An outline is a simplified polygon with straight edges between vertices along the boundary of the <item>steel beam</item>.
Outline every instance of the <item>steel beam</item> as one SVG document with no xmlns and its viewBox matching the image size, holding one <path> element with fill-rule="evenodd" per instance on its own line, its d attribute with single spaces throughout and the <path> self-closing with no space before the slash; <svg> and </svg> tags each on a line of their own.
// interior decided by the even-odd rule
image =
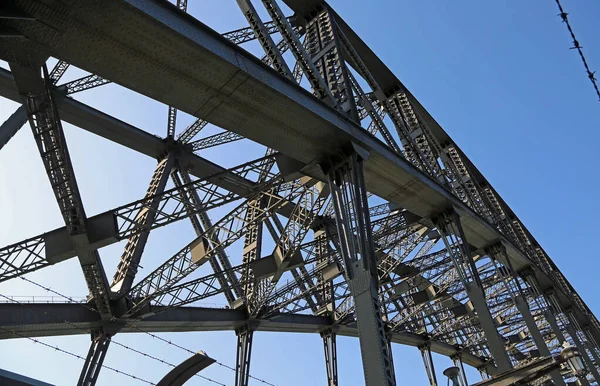
<svg viewBox="0 0 600 386">
<path fill-rule="evenodd" d="M 174 139 L 176 127 L 177 110 L 174 106 L 169 106 L 168 109 L 167 135 L 167 139 Z M 187 0 L 177 0 L 177 4 L 178 8 L 184 12 L 187 12 Z"/>
<path fill-rule="evenodd" d="M 505 282 L 505 286 L 525 323 L 534 342 L 539 352 L 542 357 L 550 357 L 551 353 L 534 319 L 526 297 L 522 288 L 517 274 L 514 270 L 511 263 L 506 257 L 504 248 L 500 245 L 495 245 L 489 249 L 488 254 L 494 259 L 503 264 L 503 270 L 496 268 L 496 271 L 499 276 L 502 276 Z M 557 386 L 565 386 L 565 382 L 558 370 L 554 370 L 550 374 L 553 383 Z"/>
<path fill-rule="evenodd" d="M 590 330 L 589 326 L 586 326 L 582 328 L 588 343 L 588 347 L 592 354 L 596 362 L 596 364 L 600 366 L 600 360 L 599 351 L 598 353 L 599 348 L 598 344 Z"/>
<path fill-rule="evenodd" d="M 56 85 L 71 65 L 65 61 L 59 60 L 50 72 L 49 77 L 51 80 L 52 85 Z"/>
<path fill-rule="evenodd" d="M 558 315 L 564 312 L 560 306 L 555 295 L 551 289 L 542 294 L 549 308 L 544 313 L 546 319 L 554 332 L 556 337 L 561 344 L 564 344 L 566 340 L 563 332 L 559 325 L 555 315 Z M 566 327 L 566 331 L 573 341 L 581 355 L 584 362 L 588 368 L 595 380 L 598 382 L 595 374 L 598 374 L 593 362 L 589 357 L 576 333 L 576 331 L 571 324 L 567 323 Z M 590 386 L 586 376 L 580 376 L 578 379 L 579 383 L 583 386 Z M 538 291 L 539 289 L 539 284 L 535 278 L 529 275 L 528 279 Z"/>
<path fill-rule="evenodd" d="M 322 166 L 329 179 L 332 197 L 335 206 L 337 233 L 339 238 L 340 250 L 345 265 L 350 289 L 355 305 L 355 315 L 358 327 L 365 381 L 368 386 L 392 386 L 396 384 L 393 369 L 392 355 L 388 345 L 385 328 L 381 313 L 381 306 L 379 302 L 377 261 L 371 233 L 371 226 L 368 212 L 367 195 L 363 172 L 363 161 L 369 154 L 359 147 L 353 147 L 345 158 L 330 160 Z"/>
<path fill-rule="evenodd" d="M 308 95 L 305 90 L 284 79 L 261 62 L 203 25 L 165 3 L 148 0 L 111 1 L 111 6 L 85 2 L 86 8 L 78 7 L 78 12 L 69 13 L 69 22 L 56 15 L 64 15 L 63 3 L 49 3 L 37 8 L 38 2 L 28 0 L 21 3 L 40 22 L 33 27 L 25 23 L 13 26 L 29 37 L 29 46 L 38 44 L 53 54 L 85 69 L 143 93 L 189 113 L 207 118 L 219 126 L 284 152 L 305 163 L 331 155 L 331 151 L 352 139 L 372 151 L 371 157 L 365 164 L 365 176 L 370 189 L 375 193 L 424 217 L 428 216 L 453 203 L 465 214 L 465 232 L 475 247 L 483 247 L 504 237 L 494 228 L 444 188 L 421 174 L 387 147 L 336 112 Z M 111 25 L 111 39 L 102 38 L 110 34 L 96 16 L 102 12 L 108 17 L 131 19 L 131 23 L 120 23 L 118 31 Z M 512 247 L 509 253 L 518 269 L 530 263 L 529 257 Z M 56 28 L 60 29 L 69 25 L 67 44 L 58 45 L 50 38 Z M 386 67 L 363 58 L 380 80 L 390 73 Z M 344 26 L 342 20 L 337 20 L 362 58 L 365 49 Z M 572 303 L 571 290 L 561 287 L 560 301 L 566 306 Z M 555 280 L 537 266 L 536 273 L 548 287 Z M 577 316 L 582 324 L 590 312 L 578 306 Z M 419 104 L 411 100 L 421 118 L 426 113 Z M 179 60 L 182 52 L 189 56 L 187 67 Z M 90 40 L 104 49 L 89 50 Z M 133 27 L 139 22 L 144 25 L 144 31 Z M 254 113 L 239 118 L 240 111 Z M 435 132 L 437 143 L 445 140 Z M 397 81 L 390 90 L 399 89 Z M 274 124 L 265 126 L 265 118 Z M 148 55 L 153 58 L 149 67 Z M 153 47 L 149 52 L 142 47 Z M 386 170 L 386 175 L 382 177 L 381 170 Z M 297 118 L 290 122 L 289 115 Z"/>
<path fill-rule="evenodd" d="M 302 257 L 299 250 L 300 246 L 310 230 L 310 226 L 320 212 L 328 198 L 328 187 L 323 183 L 307 177 L 303 177 L 299 181 L 301 194 L 298 198 L 298 204 L 292 213 L 284 227 L 280 226 L 279 237 L 275 240 L 276 244 L 270 256 L 257 260 L 254 267 L 258 269 L 258 265 L 270 263 L 268 269 L 263 269 L 257 288 L 261 291 L 255 291 L 254 296 L 249 298 L 249 311 L 255 317 L 262 309 L 283 273 L 298 267 L 302 264 Z"/>
<path fill-rule="evenodd" d="M 24 105 L 20 105 L 17 109 L 0 127 L 0 151 L 27 121 L 27 116 Z"/>
<path fill-rule="evenodd" d="M 245 138 L 236 133 L 225 131 L 225 132 L 206 137 L 190 143 L 194 152 L 209 148 L 244 139 Z"/>
<path fill-rule="evenodd" d="M 0 249 L 0 282 L 73 257 L 79 253 L 90 252 L 100 247 L 115 243 L 122 239 L 186 218 L 192 213 L 198 213 L 241 199 L 235 193 L 222 189 L 211 181 L 221 180 L 218 174 L 183 185 L 184 191 L 195 190 L 202 193 L 201 206 L 196 207 L 190 212 L 186 195 L 181 193 L 181 187 L 170 189 L 159 195 L 145 198 L 90 218 L 86 223 L 89 233 L 89 238 L 87 243 L 76 248 L 70 240 L 70 228 L 62 228 Z M 221 177 L 231 172 L 233 174 L 239 173 L 239 177 L 245 180 L 248 175 L 259 171 L 262 164 L 275 158 L 271 156 L 261 158 L 228 170 Z M 268 177 L 264 183 L 251 185 L 256 189 L 269 189 L 279 186 L 283 183 L 283 175 L 267 173 Z M 142 216 L 145 212 L 152 211 L 151 205 L 157 198 L 160 202 L 157 209 L 152 214 L 153 222 L 147 223 L 148 217 Z M 278 208 L 287 206 L 288 200 L 273 194 L 272 198 Z M 247 187 L 246 193 L 253 196 L 253 190 Z"/>
<path fill-rule="evenodd" d="M 86 225 L 87 219 L 73 169 L 57 107 L 51 93 L 52 81 L 45 66 L 42 67 L 43 73 L 43 79 L 40 75 L 40 68 L 27 68 L 11 63 L 11 68 L 15 76 L 15 81 L 20 92 L 34 137 L 54 194 L 66 226 L 68 236 L 79 259 L 88 288 L 95 302 L 97 308 L 104 317 L 108 318 L 112 317 L 109 301 L 110 291 L 105 273 L 97 249 L 89 248 L 90 239 Z"/>
<path fill-rule="evenodd" d="M 392 348 L 393 338 L 394 340 L 393 335 L 390 331 L 386 331 L 386 339 L 387 347 L 389 354 L 390 362 L 390 369 L 392 373 L 392 376 L 395 380 L 396 378 L 395 368 L 394 361 Z"/>
<path fill-rule="evenodd" d="M 189 380 L 198 373 L 215 362 L 215 360 L 207 356 L 205 352 L 201 351 L 196 353 L 171 370 L 168 374 L 159 381 L 156 386 L 182 386 Z"/>
<path fill-rule="evenodd" d="M 536 346 L 542 357 L 550 357 L 551 353 L 536 324 L 526 299 L 520 295 L 515 297 L 515 304 L 524 320 Z M 558 386 L 565 386 L 564 380 L 557 369 L 550 373 L 553 383 Z"/>
<path fill-rule="evenodd" d="M 293 79 L 291 71 L 275 44 L 269 32 L 263 23 L 258 13 L 250 0 L 237 0 L 237 3 L 248 22 L 255 35 L 263 49 L 267 58 L 267 63 L 284 76 L 293 81 Z"/>
<path fill-rule="evenodd" d="M 149 236 L 150 230 L 148 229 L 129 237 L 122 255 L 110 288 L 120 296 L 124 296 L 130 290 L 136 275 L 143 252 Z M 160 160 L 154 172 L 145 196 L 149 201 L 144 210 L 140 210 L 136 220 L 140 223 L 142 228 L 149 228 L 155 220 L 157 209 L 162 200 L 160 196 L 164 191 L 172 169 L 175 164 L 175 155 L 170 153 Z"/>
<path fill-rule="evenodd" d="M 74 99 L 70 98 L 59 92 L 53 92 L 52 94 L 62 120 L 87 131 L 154 159 L 161 159 L 167 149 L 167 145 L 162 139 L 100 111 Z M 180 163 L 186 167 L 193 176 L 201 178 L 227 170 L 223 167 L 190 152 L 183 151 L 179 156 Z M 20 94 L 16 90 L 12 73 L 0 67 L 0 95 L 21 104 Z M 251 182 L 233 174 L 214 182 L 219 186 L 234 192 L 240 192 L 253 184 Z"/>
<path fill-rule="evenodd" d="M 478 317 L 481 327 L 484 332 L 488 346 L 500 372 L 505 372 L 513 368 L 488 307 L 478 270 L 474 262 L 471 251 L 458 214 L 453 210 L 441 214 L 433 220 L 453 261 L 462 283 L 473 305 Z"/>
<path fill-rule="evenodd" d="M 320 75 L 314 63 L 300 41 L 300 38 L 291 26 L 288 20 L 284 15 L 276 0 L 262 0 L 263 4 L 272 18 L 283 38 L 292 52 L 299 65 L 302 69 L 312 87 L 314 93 L 321 99 L 332 105 L 336 105 L 336 101 L 324 80 Z"/>
<path fill-rule="evenodd" d="M 218 247 L 215 255 L 211 255 L 209 262 L 213 270 L 218 276 L 219 283 L 224 290 L 224 294 L 229 304 L 232 305 L 236 298 L 236 296 L 240 296 L 240 287 L 236 276 L 230 273 L 231 265 L 229 258 L 223 249 Z M 191 214 L 189 218 L 197 237 L 202 237 L 207 229 L 213 229 L 213 224 L 207 212 L 202 211 L 196 215 L 192 213 L 194 208 L 201 207 L 202 203 L 197 193 L 198 192 L 192 191 L 183 192 L 188 196 L 189 200 L 187 204 L 188 210 Z M 171 174 L 172 179 L 175 185 L 183 190 L 182 185 L 191 183 L 191 178 L 186 170 L 182 168 L 178 165 L 177 170 Z M 206 235 L 214 245 L 221 245 L 222 241 L 218 238 L 218 232 L 210 232 Z M 219 272 L 227 272 L 220 275 Z"/>
<path fill-rule="evenodd" d="M 592 355 L 592 350 L 589 351 L 585 348 L 591 348 L 588 344 L 584 344 L 579 336 L 579 332 L 583 333 L 580 328 L 578 323 L 572 313 L 568 309 L 565 313 L 567 320 L 566 327 L 567 331 L 571 337 L 575 344 L 586 365 L 588 370 L 591 374 L 596 382 L 596 383 L 600 384 L 600 376 L 598 368 L 594 362 L 594 359 Z"/>
<path fill-rule="evenodd" d="M 306 25 L 306 40 L 305 44 L 310 58 L 321 75 L 340 109 L 351 119 L 357 122 L 360 122 L 350 81 L 348 68 L 346 66 L 342 51 L 342 48 L 334 17 L 329 7 L 324 5 L 322 9 L 315 13 L 314 17 L 309 20 Z"/>
<path fill-rule="evenodd" d="M 24 336 L 33 337 L 73 335 L 80 335 L 84 331 L 97 329 L 104 324 L 99 315 L 85 306 L 77 303 L 30 303 L 25 306 L 12 303 L 0 303 L 0 339 L 10 339 Z M 149 332 L 224 331 L 233 331 L 244 326 L 248 321 L 246 312 L 242 310 L 193 307 L 173 308 L 153 306 L 154 315 L 134 322 L 133 327 L 128 325 L 127 319 L 118 333 L 139 333 L 140 329 Z M 280 314 L 272 317 L 258 318 L 259 322 L 255 331 L 309 333 L 318 334 L 325 329 L 332 327 L 332 322 L 330 317 L 298 314 Z M 428 337 L 419 334 L 406 332 L 388 332 L 392 343 L 417 347 L 428 342 Z M 439 341 L 431 341 L 431 351 L 446 356 L 451 356 L 460 352 L 454 345 Z M 486 359 L 464 352 L 462 357 L 465 364 L 478 368 L 487 364 Z M 340 324 L 337 332 L 337 336 L 359 337 L 358 331 L 355 324 L 348 325 Z M 57 322 L 48 318 L 45 314 L 53 315 L 58 320 L 68 320 L 69 324 Z M 11 331 L 20 334 L 15 336 Z"/>
<path fill-rule="evenodd" d="M 206 120 L 198 119 L 190 125 L 182 132 L 177 136 L 177 141 L 181 143 L 185 144 L 191 141 L 208 123 Z"/>
<path fill-rule="evenodd" d="M 336 334 L 333 329 L 328 329 L 321 332 L 321 336 L 323 341 L 325 360 L 327 379 L 327 386 L 338 386 L 338 376 L 337 357 Z"/>
<path fill-rule="evenodd" d="M 570 324 L 566 324 L 566 329 L 578 350 L 585 364 L 587 369 L 597 384 L 599 383 L 600 376 L 596 367 L 592 359 L 590 358 L 585 346 L 584 345 L 577 334 L 577 330 Z M 581 377 L 580 380 L 585 378 Z"/>
<path fill-rule="evenodd" d="M 237 340 L 236 369 L 235 386 L 248 386 L 249 381 L 251 357 L 252 345 L 254 331 L 247 324 L 241 328 L 236 330 Z"/>
<path fill-rule="evenodd" d="M 462 360 L 462 353 L 461 353 L 451 356 L 451 358 L 455 367 L 459 368 L 460 372 L 459 377 L 459 386 L 469 386 L 466 374 L 464 367 L 464 364 Z"/>
<path fill-rule="evenodd" d="M 176 125 L 177 109 L 169 105 L 168 109 L 168 113 L 167 132 L 167 138 L 173 139 L 175 134 Z"/>
<path fill-rule="evenodd" d="M 78 79 L 56 86 L 56 90 L 64 93 L 70 95 L 104 85 L 110 83 L 110 81 L 106 79 L 100 77 L 96 75 L 89 75 Z"/>
<path fill-rule="evenodd" d="M 94 386 L 96 383 L 111 340 L 108 336 L 103 333 L 98 333 L 97 335 L 92 337 L 92 342 L 83 367 L 80 376 L 77 386 Z"/>
<path fill-rule="evenodd" d="M 437 386 L 438 384 L 433 360 L 430 348 L 431 347 L 427 344 L 420 347 L 419 348 L 424 364 L 428 379 L 431 386 Z"/>
</svg>

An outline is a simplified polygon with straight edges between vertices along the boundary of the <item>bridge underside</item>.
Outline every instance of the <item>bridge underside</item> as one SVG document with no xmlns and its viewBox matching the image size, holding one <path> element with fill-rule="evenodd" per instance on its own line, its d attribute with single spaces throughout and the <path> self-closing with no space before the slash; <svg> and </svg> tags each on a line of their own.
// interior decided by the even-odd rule
<svg viewBox="0 0 600 386">
<path fill-rule="evenodd" d="M 166 1 L 130 1 L 111 0 L 99 3 L 75 1 L 45 4 L 34 1 L 15 1 L 16 5 L 38 21 L 17 21 L 15 27 L 28 38 L 38 57 L 54 56 L 140 93 L 281 152 L 307 165 L 303 172 L 324 181 L 328 178 L 315 166 L 351 142 L 358 143 L 371 153 L 365 164 L 365 181 L 370 192 L 422 217 L 427 218 L 453 206 L 459 211 L 465 232 L 470 244 L 480 249 L 502 240 L 507 246 L 507 251 L 516 270 L 532 266 L 543 289 L 552 287 L 552 281 L 507 239 L 458 199 L 344 115 L 316 99 L 307 91 L 282 77 L 251 54 L 236 46 L 202 23 L 177 9 Z M 5 60 L 24 57 L 23 64 L 30 64 L 32 55 L 23 55 L 23 46 L 14 40 L 1 40 L 0 44 Z M 373 73 L 385 77 L 383 85 L 387 93 L 406 88 L 387 70 L 383 70 L 378 59 Z M 447 135 L 413 97 L 409 95 L 418 113 L 437 134 Z M 287 4 L 301 11 L 313 10 L 317 1 L 307 4 L 291 1 Z M 363 61 L 374 60 L 370 51 L 361 41 Z M 574 306 L 567 295 L 558 293 L 562 305 L 566 308 Z M 578 314 L 582 323 L 586 323 L 586 316 Z M 106 23 L 105 20 L 118 20 L 118 23 Z"/>
<path fill-rule="evenodd" d="M 0 327 L 16 332 L 23 336 L 32 337 L 75 335 L 81 335 L 87 330 L 93 330 L 102 326 L 104 322 L 100 319 L 98 314 L 87 309 L 79 304 L 28 303 L 26 307 L 16 304 L 0 304 Z M 163 312 L 159 307 L 156 311 L 158 315 L 135 321 L 127 320 L 114 322 L 120 333 L 141 333 L 140 331 L 156 333 L 181 332 L 235 331 L 249 322 L 243 311 L 224 309 L 189 307 L 174 308 Z M 257 320 L 257 331 L 266 332 L 309 333 L 317 334 L 333 325 L 329 318 L 319 316 L 299 314 L 286 314 Z M 394 343 L 418 347 L 428 342 L 426 337 L 408 332 L 402 333 L 394 332 L 391 337 Z M 431 351 L 450 357 L 460 352 L 456 347 L 442 342 L 431 342 Z M 463 353 L 463 363 L 477 368 L 485 365 L 487 361 L 467 353 Z M 358 337 L 356 326 L 339 326 L 338 335 L 353 337 Z M 56 317 L 56 320 L 68 320 L 77 327 L 63 323 L 50 323 L 44 312 Z M 16 336 L 4 330 L 0 332 L 0 339 L 12 339 Z"/>
<path fill-rule="evenodd" d="M 0 149 L 28 119 L 66 226 L 0 249 L 0 282 L 73 258 L 79 259 L 91 295 L 87 304 L 0 303 L 0 339 L 93 333 L 91 351 L 99 360 L 86 363 L 79 382 L 93 386 L 112 336 L 118 333 L 218 331 L 234 331 L 238 337 L 236 386 L 247 386 L 253 332 L 320 333 L 324 343 L 329 385 L 337 385 L 335 335 L 359 337 L 368 386 L 395 385 L 391 342 L 420 348 L 432 385 L 435 381 L 431 351 L 492 374 L 557 354 L 566 339 L 584 352 L 591 379 L 600 382 L 600 324 L 554 263 L 495 190 L 435 120 L 334 10 L 321 0 L 282 0 L 295 13 L 287 18 L 274 0 L 260 0 L 273 21 L 263 23 L 251 0 L 236 0 L 250 27 L 221 35 L 186 12 L 187 2 L 178 0 L 176 5 L 163 0 L 9 0 L 0 16 L 0 59 L 8 61 L 11 70 L 0 70 L 0 96 L 23 104 L 0 129 Z M 89 218 L 85 213 L 62 130 L 61 120 L 159 161 L 144 198 Z M 169 106 L 167 137 L 159 138 L 74 99 L 73 93 L 112 82 Z M 144 278 L 135 278 L 150 230 L 188 218 L 198 237 Z M 225 145 L 245 138 L 265 147 L 265 156 L 227 169 L 201 156 L 203 148 Z M 128 240 L 112 282 L 106 277 L 98 249 L 123 240 Z M 71 64 L 91 74 L 63 85 L 57 82 Z M 226 299 L 228 309 L 190 307 L 214 295 Z M 176 137 L 177 110 L 199 118 Z M 266 55 L 261 59 L 241 46 L 256 39 Z M 215 208 L 236 203 L 236 208 L 215 222 L 211 218 Z M 208 123 L 225 131 L 192 141 Z M 559 386 L 572 375 L 556 371 L 548 376 Z M 192 280 L 190 275 L 203 265 L 213 268 L 210 274 Z M 50 72 L 44 65 L 50 56 L 60 60 Z M 244 246 L 231 257 L 228 249 L 238 241 Z"/>
</svg>

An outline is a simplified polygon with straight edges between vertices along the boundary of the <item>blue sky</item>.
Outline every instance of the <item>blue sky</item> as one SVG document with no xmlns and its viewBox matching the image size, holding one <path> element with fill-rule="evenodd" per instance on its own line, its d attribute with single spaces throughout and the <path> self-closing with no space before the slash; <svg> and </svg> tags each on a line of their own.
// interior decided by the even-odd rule
<svg viewBox="0 0 600 386">
<path fill-rule="evenodd" d="M 575 51 L 569 50 L 571 42 L 553 1 L 386 1 L 333 0 L 329 2 L 385 62 L 454 139 L 500 193 L 557 264 L 593 311 L 600 312 L 595 283 L 600 266 L 592 237 L 598 231 L 597 170 L 600 165 L 598 149 L 600 105 Z M 0 153 L 0 245 L 6 245 L 63 225 L 29 128 L 25 126 Z M 88 215 L 92 215 L 142 197 L 156 162 L 72 126 L 64 125 L 71 155 Z M 315 335 L 256 333 L 251 373 L 276 385 L 301 385 L 324 384 L 325 376 L 321 340 Z M 0 367 L 59 385 L 75 384 L 82 362 L 25 340 L 0 341 Z M 76 97 L 154 134 L 165 136 L 166 107 L 111 84 Z M 593 70 L 600 69 L 600 44 L 597 21 L 600 17 L 600 3 L 590 0 L 562 1 Z M 191 227 L 184 221 L 152 233 L 142 264 L 142 275 L 193 239 Z M 160 335 L 193 350 L 203 350 L 224 364 L 235 365 L 235 335 L 231 332 Z M 191 13 L 221 33 L 247 25 L 233 0 L 189 0 Z M 86 288 L 76 259 L 32 274 L 29 278 L 72 296 L 85 296 Z M 170 369 L 166 366 L 113 345 L 104 363 L 155 382 Z M 359 385 L 363 383 L 358 340 L 340 337 L 338 341 L 340 385 Z M 424 385 L 428 383 L 417 348 L 396 346 L 394 352 L 399 385 Z M 114 340 L 177 364 L 189 354 L 145 335 L 117 335 Z M 84 336 L 47 338 L 42 340 L 85 357 L 90 338 Z M 233 166 L 241 153 L 260 151 L 241 141 L 224 153 L 212 151 L 206 157 Z M 7 295 L 43 295 L 47 293 L 19 280 L 0 284 L 0 293 Z M 107 272 L 112 275 L 124 245 L 120 243 L 100 250 Z M 233 384 L 234 372 L 214 365 L 204 374 L 226 385 Z M 132 380 L 103 369 L 98 385 L 134 384 Z M 0 99 L 0 121 L 4 120 L 17 108 L 15 103 Z M 433 357 L 439 374 L 450 364 L 447 358 Z M 180 113 L 179 132 L 192 119 Z M 196 379 L 189 384 L 204 385 L 208 382 Z M 471 383 L 481 379 L 469 371 Z M 78 77 L 77 71 L 70 71 L 66 77 Z"/>
</svg>

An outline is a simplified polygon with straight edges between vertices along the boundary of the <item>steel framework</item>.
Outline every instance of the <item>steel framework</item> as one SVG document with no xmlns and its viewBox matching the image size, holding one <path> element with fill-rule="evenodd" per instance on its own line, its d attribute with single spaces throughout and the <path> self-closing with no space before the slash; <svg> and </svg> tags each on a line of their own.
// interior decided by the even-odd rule
<svg viewBox="0 0 600 386">
<path fill-rule="evenodd" d="M 565 340 L 578 346 L 589 372 L 576 381 L 583 385 L 600 383 L 600 323 L 552 261 L 514 213 L 450 137 L 371 50 L 327 3 L 321 0 L 236 0 L 249 26 L 220 35 L 187 13 L 187 1 L 171 4 L 165 0 L 4 0 L 0 13 L 0 59 L 7 61 L 11 71 L 0 69 L 0 95 L 22 104 L 0 128 L 1 147 L 28 121 L 66 226 L 0 249 L 0 283 L 77 256 L 89 289 L 88 304 L 31 304 L 25 305 L 0 304 L 0 335 L 1 339 L 76 334 L 92 330 L 92 343 L 78 384 L 95 385 L 113 335 L 133 332 L 231 330 L 237 334 L 236 386 L 248 385 L 254 332 L 265 331 L 320 333 L 323 341 L 328 386 L 338 385 L 336 335 L 358 336 L 367 386 L 403 384 L 395 378 L 391 348 L 392 342 L 419 347 L 431 385 L 437 385 L 432 352 L 450 357 L 460 370 L 460 385 L 468 385 L 464 364 L 477 368 L 485 378 L 557 353 Z M 89 218 L 85 212 L 60 121 L 67 122 L 159 161 L 143 198 Z M 165 137 L 160 139 L 76 100 L 74 94 L 114 82 L 169 106 Z M 185 219 L 190 221 L 197 237 L 144 278 L 137 275 L 151 230 Z M 205 149 L 222 146 L 247 139 L 265 147 L 265 155 L 228 169 L 203 157 Z M 109 283 L 98 253 L 101 247 L 127 240 L 117 271 Z M 539 380 L 562 386 L 574 380 L 567 368 Z M 198 121 L 177 133 L 177 110 L 196 116 Z M 199 307 L 197 302 L 214 297 L 225 297 L 228 309 Z M 68 83 L 59 80 L 72 65 L 89 74 Z M 208 262 L 212 273 L 194 278 L 192 274 Z M 228 204 L 233 210 L 215 219 L 214 209 Z M 223 130 L 207 136 L 202 130 L 210 124 Z M 70 322 L 61 324 L 38 315 L 42 312 Z M 242 253 L 231 251 L 236 242 L 244 243 Z M 50 56 L 59 60 L 49 71 L 46 66 Z M 250 42 L 263 51 L 244 50 Z"/>
</svg>

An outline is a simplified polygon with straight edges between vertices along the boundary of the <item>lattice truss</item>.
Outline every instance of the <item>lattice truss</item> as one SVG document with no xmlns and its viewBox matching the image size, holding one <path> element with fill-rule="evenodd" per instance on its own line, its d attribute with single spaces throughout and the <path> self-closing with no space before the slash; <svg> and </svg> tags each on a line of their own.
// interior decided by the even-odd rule
<svg viewBox="0 0 600 386">
<path fill-rule="evenodd" d="M 72 324 L 96 331 L 91 350 L 107 350 L 106 338 L 141 328 L 147 331 L 230 329 L 238 334 L 237 386 L 248 383 L 252 334 L 259 330 L 315 332 L 323 337 L 329 385 L 337 384 L 335 335 L 351 335 L 370 340 L 365 313 L 373 314 L 387 342 L 375 349 L 391 364 L 390 342 L 407 344 L 453 357 L 490 375 L 558 353 L 565 339 L 581 347 L 586 355 L 590 382 L 597 382 L 599 322 L 518 218 L 453 141 L 326 2 L 317 1 L 236 0 L 249 26 L 213 37 L 230 50 L 256 56 L 253 65 L 288 88 L 300 91 L 289 99 L 307 98 L 329 110 L 334 119 L 354 126 L 357 133 L 340 139 L 347 143 L 310 161 L 300 160 L 277 145 L 284 136 L 268 143 L 256 140 L 235 125 L 254 112 L 240 109 L 222 129 L 205 134 L 207 127 L 216 128 L 208 108 L 199 108 L 196 122 L 184 128 L 177 126 L 178 107 L 185 105 L 177 95 L 170 96 L 165 138 L 158 138 L 115 119 L 77 100 L 77 94 L 112 82 L 95 72 L 70 82 L 60 82 L 73 61 L 83 70 L 102 69 L 96 60 L 85 61 L 59 47 L 84 11 L 106 21 L 121 7 L 135 7 L 120 0 L 106 1 L 78 0 L 79 11 L 72 12 L 73 2 L 14 1 L 0 15 L 0 56 L 10 64 L 10 71 L 0 70 L 1 94 L 23 104 L 0 129 L 1 147 L 28 121 L 66 226 L 0 249 L 0 281 L 7 281 L 72 258 L 78 258 L 89 290 L 88 304 L 80 319 L 62 326 L 52 322 L 1 318 L 1 338 L 28 337 L 81 333 Z M 159 160 L 143 198 L 89 218 L 84 210 L 63 132 L 61 119 Z M 410 195 L 399 201 L 396 190 L 411 190 L 410 184 L 385 190 L 371 175 L 395 172 L 368 167 L 376 151 L 355 138 L 374 141 L 408 167 L 414 177 L 449 199 L 434 201 L 427 210 L 412 205 Z M 137 274 L 151 230 L 182 220 L 190 222 L 197 237 L 143 278 Z M 227 169 L 202 157 L 207 148 L 231 149 L 232 143 L 253 140 L 264 145 L 264 156 Z M 102 247 L 127 240 L 112 280 L 105 274 L 99 255 Z M 106 46 L 132 43 L 122 36 L 98 37 L 105 32 L 97 29 L 89 37 L 89 52 Z M 179 1 L 174 8 L 165 2 L 158 8 L 171 18 L 189 20 L 186 2 Z M 105 355 L 91 355 L 82 373 L 81 384 L 93 384 L 98 374 L 91 371 L 90 360 L 101 363 Z M 225 94 L 231 93 L 258 70 L 253 69 L 226 84 Z M 359 278 L 372 287 L 370 309 L 364 305 Z M 473 238 L 473 221 L 482 225 L 488 241 Z M 212 309 L 201 304 L 227 302 L 227 309 Z M 136 81 L 114 81 L 137 91 Z M 48 56 L 58 57 L 58 63 L 46 70 Z M 572 380 L 567 368 L 553 376 Z M 383 384 L 394 384 L 393 371 L 388 371 Z M 228 207 L 228 214 L 215 216 L 215 208 Z M 187 323 L 165 323 L 180 318 Z M 0 306 L 10 311 L 11 303 Z"/>
</svg>

